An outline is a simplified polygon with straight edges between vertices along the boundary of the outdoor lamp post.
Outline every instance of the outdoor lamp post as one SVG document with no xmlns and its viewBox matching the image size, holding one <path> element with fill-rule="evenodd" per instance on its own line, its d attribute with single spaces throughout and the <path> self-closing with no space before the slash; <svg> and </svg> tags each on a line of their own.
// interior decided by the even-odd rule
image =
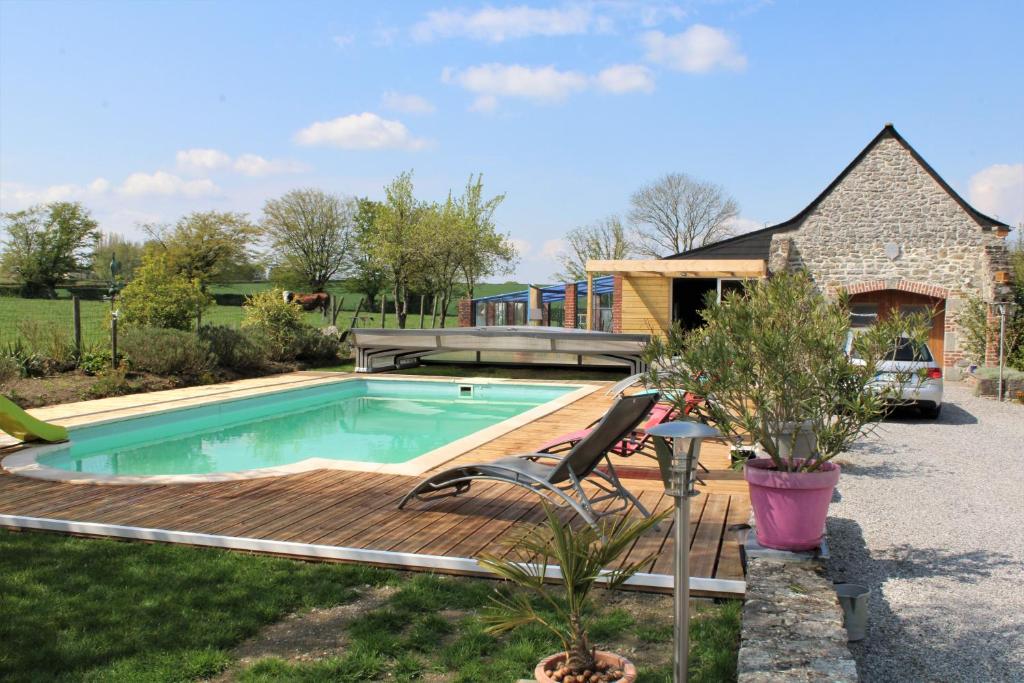
<svg viewBox="0 0 1024 683">
<path fill-rule="evenodd" d="M 654 436 L 659 465 L 667 496 L 675 497 L 674 544 L 675 549 L 674 568 L 674 654 L 673 679 L 675 683 L 685 683 L 687 679 L 689 640 L 688 634 L 689 590 L 689 550 L 688 535 L 690 511 L 689 498 L 699 495 L 694 486 L 695 474 L 703 439 L 722 437 L 718 430 L 699 422 L 677 421 L 660 424 L 648 429 L 647 433 Z"/>
</svg>

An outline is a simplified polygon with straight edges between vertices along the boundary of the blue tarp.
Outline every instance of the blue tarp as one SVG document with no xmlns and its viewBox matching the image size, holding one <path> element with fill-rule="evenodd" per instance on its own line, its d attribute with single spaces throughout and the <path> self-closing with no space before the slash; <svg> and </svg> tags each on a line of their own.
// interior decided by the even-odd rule
<svg viewBox="0 0 1024 683">
<path fill-rule="evenodd" d="M 477 298 L 472 301 L 476 302 L 528 302 L 528 289 L 514 292 Z M 548 303 L 564 301 L 566 284 L 540 287 L 542 303 Z M 614 277 L 609 275 L 595 278 L 593 279 L 594 293 L 598 295 L 603 294 L 609 294 L 613 292 Z M 576 282 L 578 296 L 585 296 L 587 292 L 587 281 Z"/>
</svg>

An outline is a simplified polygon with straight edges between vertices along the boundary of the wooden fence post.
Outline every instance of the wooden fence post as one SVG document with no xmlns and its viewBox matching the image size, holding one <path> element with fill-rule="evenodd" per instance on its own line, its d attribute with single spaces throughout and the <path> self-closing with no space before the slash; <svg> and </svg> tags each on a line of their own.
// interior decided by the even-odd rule
<svg viewBox="0 0 1024 683">
<path fill-rule="evenodd" d="M 82 353 L 82 338 L 81 323 L 80 300 L 78 296 L 72 296 L 73 314 L 74 343 L 75 345 L 76 355 L 80 360 Z"/>
<path fill-rule="evenodd" d="M 361 310 L 363 304 L 364 298 L 361 296 L 357 303 L 357 306 L 351 320 L 349 328 L 350 330 L 355 328 L 358 316 Z"/>
<path fill-rule="evenodd" d="M 331 326 L 337 326 L 337 320 L 343 308 L 345 297 L 343 296 L 338 300 L 332 296 L 331 299 Z"/>
<path fill-rule="evenodd" d="M 381 299 L 381 328 L 386 328 L 386 295 L 382 294 Z"/>
</svg>

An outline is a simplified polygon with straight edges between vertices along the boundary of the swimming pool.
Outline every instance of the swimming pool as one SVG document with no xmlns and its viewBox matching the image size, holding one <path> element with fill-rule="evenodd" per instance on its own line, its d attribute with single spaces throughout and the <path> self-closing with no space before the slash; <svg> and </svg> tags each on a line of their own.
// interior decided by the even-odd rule
<svg viewBox="0 0 1024 683">
<path fill-rule="evenodd" d="M 141 479 L 196 481 L 240 478 L 232 475 L 273 475 L 322 467 L 416 474 L 571 401 L 586 390 L 579 385 L 417 380 L 355 379 L 210 403 L 72 428 L 70 443 L 31 449 L 35 470 L 60 471 L 94 480 L 123 479 L 134 483 Z"/>
</svg>

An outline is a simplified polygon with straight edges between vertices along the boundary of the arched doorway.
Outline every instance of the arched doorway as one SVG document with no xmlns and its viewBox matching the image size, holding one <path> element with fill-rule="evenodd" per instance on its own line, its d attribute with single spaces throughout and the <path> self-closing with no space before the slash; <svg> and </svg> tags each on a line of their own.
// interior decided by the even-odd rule
<svg viewBox="0 0 1024 683">
<path fill-rule="evenodd" d="M 906 314 L 922 311 L 932 312 L 932 326 L 929 338 L 929 346 L 935 359 L 944 367 L 945 299 L 922 294 L 894 289 L 883 289 L 855 294 L 850 297 L 852 324 L 856 326 L 870 325 L 873 320 L 883 319 L 896 310 Z"/>
</svg>

